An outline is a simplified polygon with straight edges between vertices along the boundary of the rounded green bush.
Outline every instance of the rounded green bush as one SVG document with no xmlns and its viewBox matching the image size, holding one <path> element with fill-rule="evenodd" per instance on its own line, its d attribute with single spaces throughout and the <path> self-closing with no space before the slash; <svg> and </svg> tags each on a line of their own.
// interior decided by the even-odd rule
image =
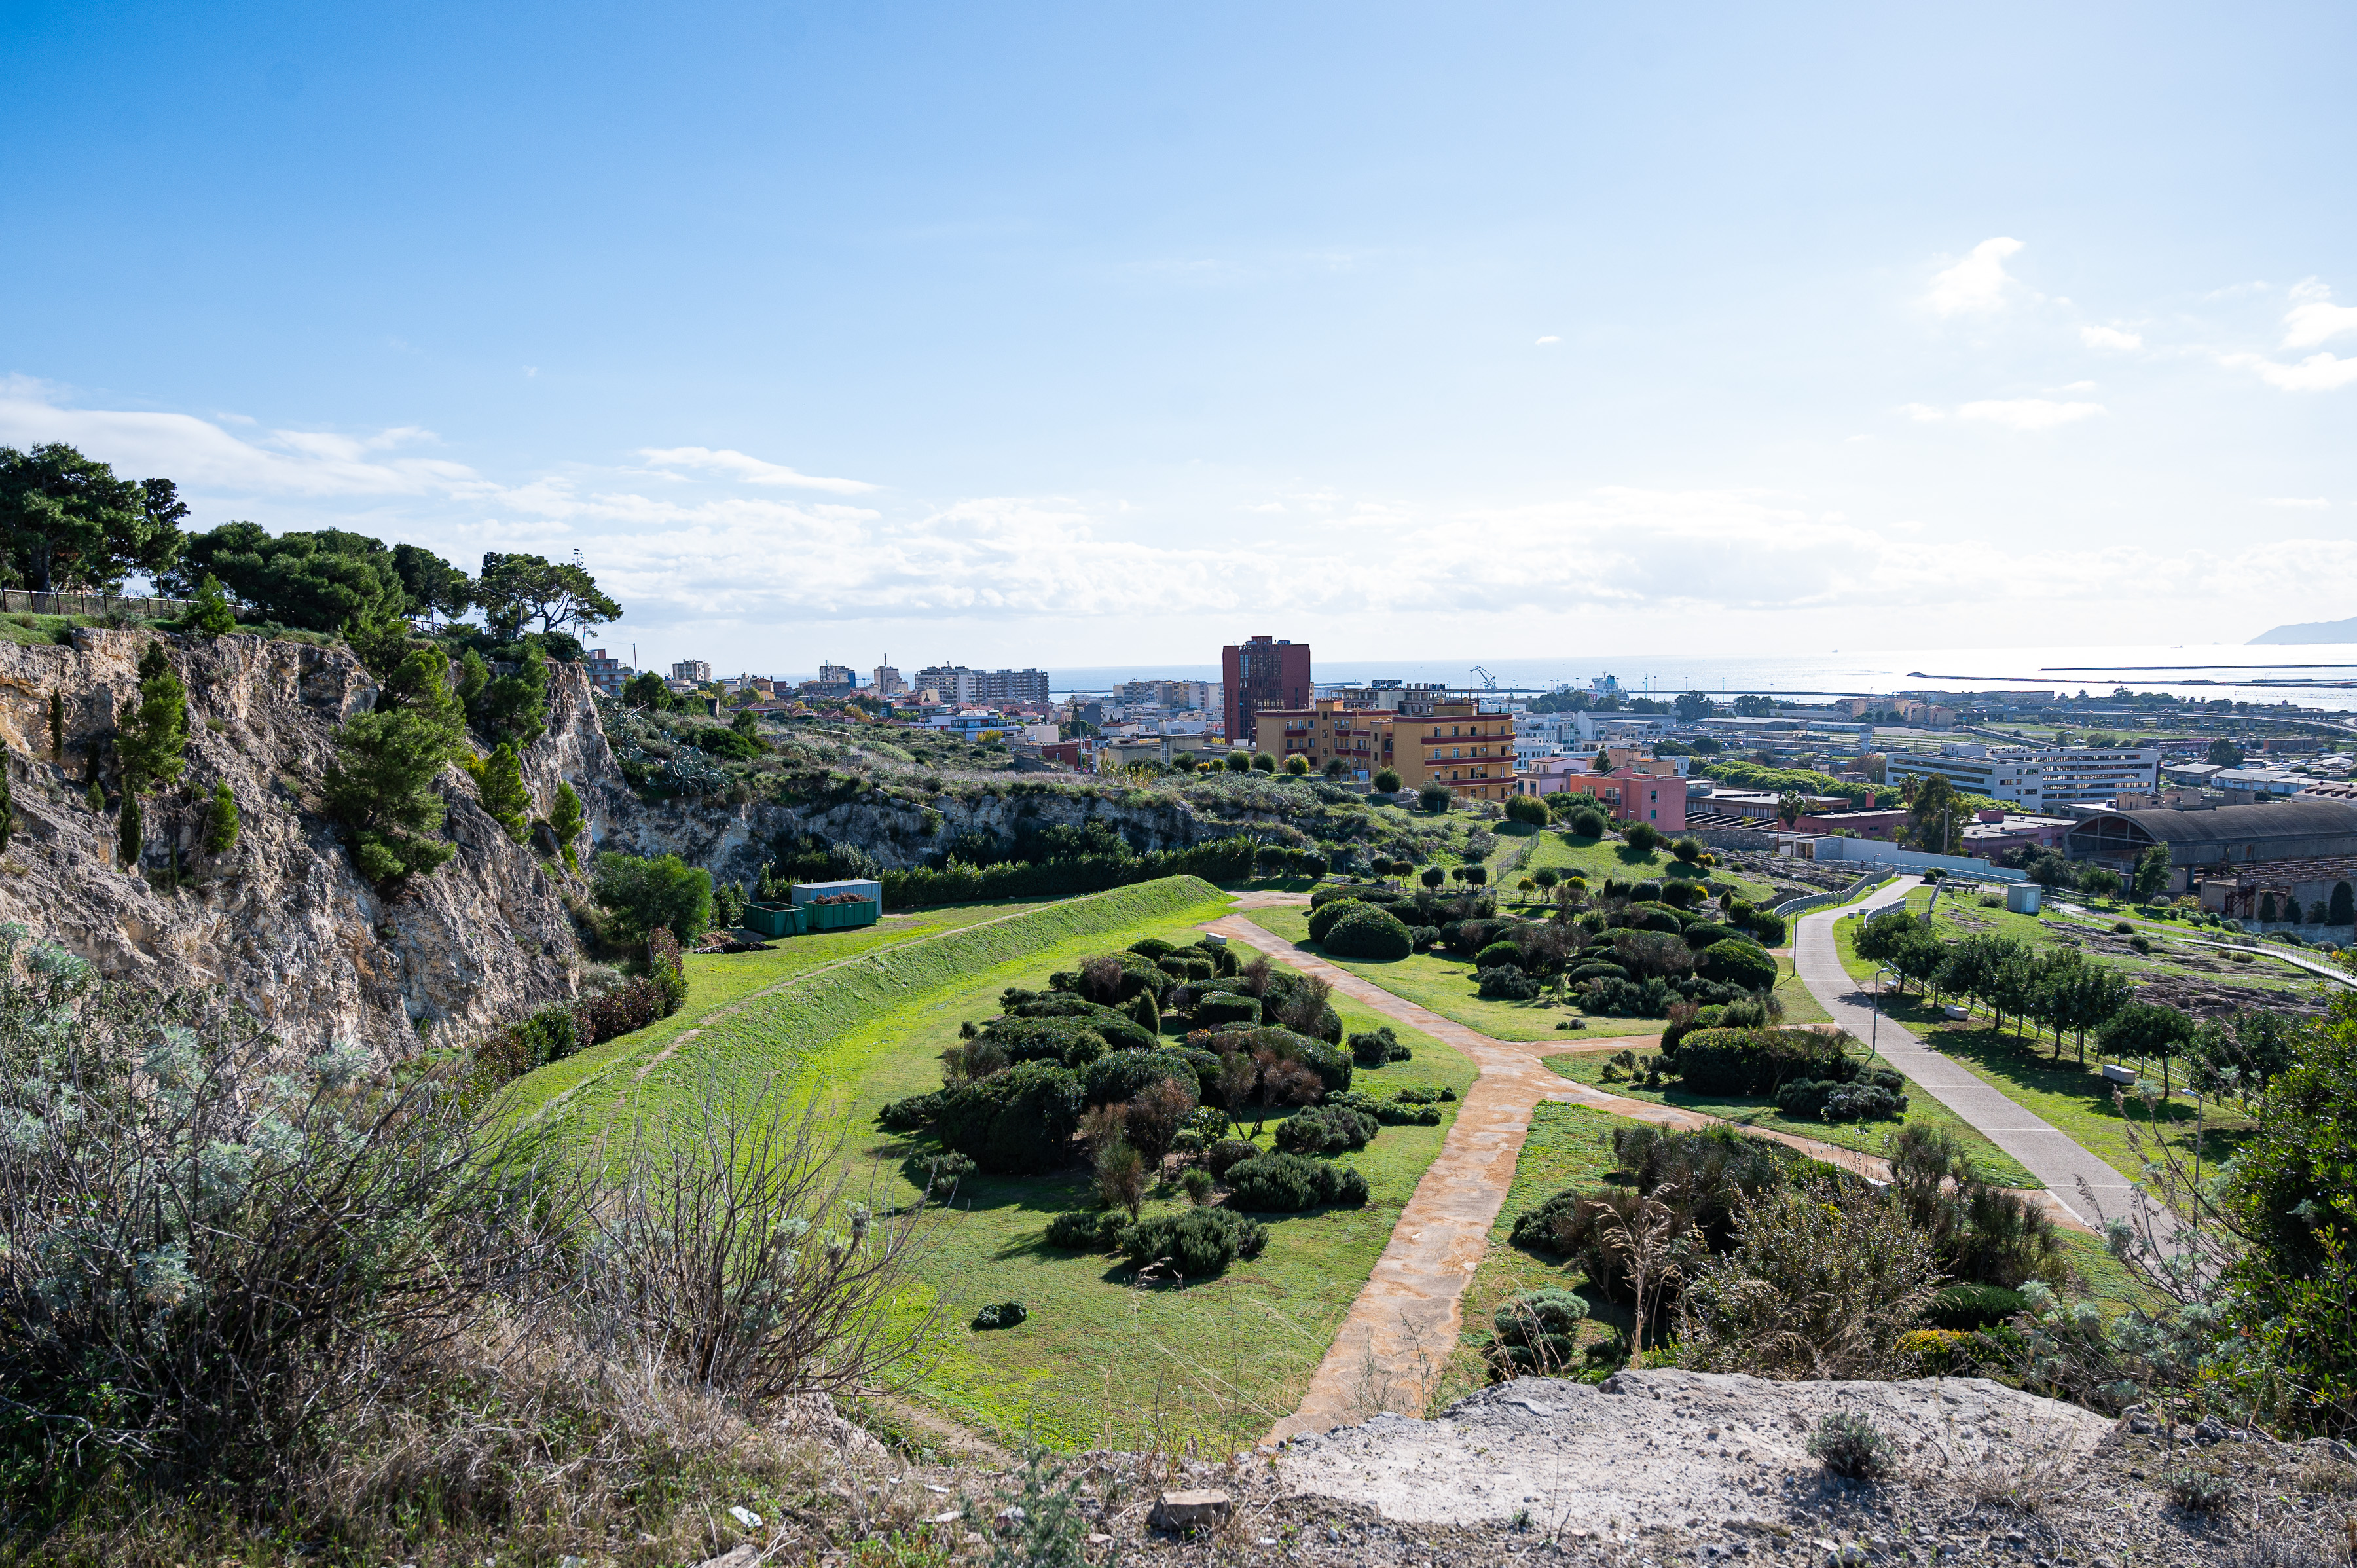
<svg viewBox="0 0 2357 1568">
<path fill-rule="evenodd" d="M 1373 789 L 1380 792 L 1395 793 L 1402 788 L 1402 782 L 1399 773 L 1389 768 L 1383 768 L 1375 773 L 1372 781 Z"/>
<path fill-rule="evenodd" d="M 1778 972 L 1777 961 L 1762 949 L 1747 941 L 1727 940 L 1713 945 L 1697 954 L 1696 972 L 1705 978 L 1756 991 L 1774 987 Z"/>
<path fill-rule="evenodd" d="M 1198 1003 L 1195 1015 L 1197 1021 L 1203 1028 L 1216 1030 L 1242 1026 L 1248 1027 L 1258 1024 L 1261 1016 L 1261 1004 L 1258 999 L 1242 994 L 1217 993 L 1204 994 Z"/>
<path fill-rule="evenodd" d="M 1495 940 L 1481 948 L 1476 955 L 1474 961 L 1477 969 L 1489 968 L 1505 965 L 1521 967 L 1523 963 L 1521 950 L 1517 944 L 1510 940 Z"/>
<path fill-rule="evenodd" d="M 1321 1204 L 1364 1204 L 1368 1191 L 1363 1176 L 1352 1167 L 1340 1167 L 1296 1154 L 1268 1154 L 1230 1168 L 1226 1177 L 1236 1208 L 1263 1212 L 1297 1212 Z"/>
<path fill-rule="evenodd" d="M 939 1109 L 935 1129 L 944 1144 L 972 1157 L 984 1171 L 1026 1172 L 1049 1169 L 1064 1162 L 1082 1109 L 1082 1079 L 1072 1071 L 1042 1060 L 1018 1064 L 945 1095 Z"/>
<path fill-rule="evenodd" d="M 1414 940 L 1409 928 L 1389 910 L 1372 904 L 1360 904 L 1331 924 L 1322 942 L 1327 950 L 1338 956 L 1383 961 L 1404 959 L 1413 951 Z"/>
<path fill-rule="evenodd" d="M 1123 1050 L 1108 1054 L 1090 1065 L 1082 1078 L 1084 1102 L 1092 1106 L 1128 1101 L 1146 1087 L 1166 1078 L 1178 1082 L 1191 1092 L 1198 1089 L 1198 1075 L 1190 1059 L 1177 1050 L 1157 1049 L 1150 1050 Z"/>
<path fill-rule="evenodd" d="M 1199 1278 L 1215 1276 L 1238 1257 L 1254 1258 L 1265 1248 L 1266 1227 L 1223 1208 L 1198 1208 L 1157 1217 L 1124 1229 L 1118 1237 L 1123 1251 L 1134 1265 L 1168 1264 L 1183 1277 Z"/>
<path fill-rule="evenodd" d="M 1370 907 L 1357 896 L 1359 889 L 1342 889 L 1340 897 L 1319 901 L 1313 895 L 1313 905 L 1308 919 L 1308 933 L 1310 940 L 1322 943 L 1333 925 L 1354 908 Z"/>
<path fill-rule="evenodd" d="M 1505 806 L 1505 815 L 1508 820 L 1534 826 L 1544 826 L 1548 821 L 1548 812 L 1544 803 L 1535 796 L 1517 796 L 1509 799 Z"/>
</svg>

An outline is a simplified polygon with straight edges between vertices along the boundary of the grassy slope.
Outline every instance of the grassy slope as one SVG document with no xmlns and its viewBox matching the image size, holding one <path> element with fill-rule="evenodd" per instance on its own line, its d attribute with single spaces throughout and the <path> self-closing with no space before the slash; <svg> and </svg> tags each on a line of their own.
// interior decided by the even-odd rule
<svg viewBox="0 0 2357 1568">
<path fill-rule="evenodd" d="M 1593 840 L 1555 828 L 1543 832 L 1519 869 L 1525 874 L 1544 866 L 1587 876 L 1592 887 L 1599 890 L 1605 877 L 1636 880 L 1706 875 L 1715 881 L 1734 884 L 1747 899 L 1758 900 L 1771 891 L 1765 882 L 1720 867 L 1700 872 L 1691 870 L 1662 850 L 1640 854 L 1617 839 Z"/>
<path fill-rule="evenodd" d="M 1933 1037 L 1942 1052 L 2059 1129 L 2126 1176 L 2134 1176 L 2143 1166 L 2129 1141 L 2126 1120 L 2099 1072 L 2098 1054 L 2090 1039 L 2087 1066 L 2077 1065 L 2072 1046 L 2059 1064 L 2051 1060 L 2052 1042 L 2040 1047 L 2011 1031 L 1995 1031 L 1986 1018 L 1953 1021 L 1915 993 L 1900 999 L 1887 993 L 1882 1004 L 1887 1015 L 1921 1036 Z M 2201 1139 L 2203 1157 L 2216 1159 L 2233 1152 L 2254 1123 L 2229 1101 L 2224 1109 L 2208 1107 L 2208 1133 Z M 2151 1112 L 2165 1140 L 2190 1156 L 2199 1112 L 2185 1099 L 2174 1099 Z M 1836 946 L 1846 972 L 1862 984 L 1871 983 L 1873 966 L 1857 958 L 1855 949 L 1855 920 L 1835 925 Z M 2140 1131 L 2148 1125 L 2143 1106 L 2132 1100 Z M 1975 908 L 1967 911 L 1975 918 L 2002 914 Z M 2011 920 L 2036 925 L 2030 917 L 2012 916 Z M 1935 918 L 1948 937 L 1959 934 Z"/>
<path fill-rule="evenodd" d="M 1946 1131 L 1960 1139 L 1983 1177 L 2010 1187 L 2037 1187 L 2042 1185 L 2022 1165 L 1920 1089 L 1910 1093 L 1909 1110 L 1900 1121 L 1866 1123 L 1835 1123 L 1785 1115 L 1771 1101 L 1707 1096 L 1675 1089 L 1650 1090 L 1627 1082 L 1606 1083 L 1600 1075 L 1609 1058 L 1604 1054 L 1579 1053 L 1547 1058 L 1546 1066 L 1564 1077 L 1613 1093 L 1690 1110 L 1734 1122 L 1790 1133 L 1878 1155 L 1884 1152 L 1884 1139 L 1900 1125 L 1921 1125 Z"/>
<path fill-rule="evenodd" d="M 1057 1446 L 1185 1440 L 1249 1441 L 1296 1402 L 1454 1117 L 1436 1128 L 1389 1128 L 1351 1161 L 1369 1177 L 1373 1199 L 1366 1208 L 1275 1218 L 1265 1255 L 1193 1289 L 1133 1289 L 1114 1259 L 1050 1251 L 1040 1240 L 1049 1215 L 1085 1203 L 1078 1175 L 971 1179 L 937 1222 L 905 1310 L 940 1313 L 913 1392 L 1006 1440 L 1030 1430 Z M 708 1026 L 651 1070 L 653 1051 L 622 1043 L 587 1094 L 576 1094 L 562 1112 L 586 1128 L 626 1116 L 630 1101 L 693 1112 L 705 1070 L 739 1084 L 768 1069 L 793 1074 L 796 1089 L 847 1113 L 848 1159 L 859 1193 L 881 1206 L 916 1197 L 898 1166 L 914 1144 L 874 1129 L 873 1113 L 884 1101 L 939 1086 L 939 1052 L 954 1043 L 959 1022 L 991 1016 L 1006 984 L 1040 985 L 1049 971 L 1153 934 L 1182 940 L 1227 906 L 1205 883 L 1177 878 L 1035 908 L 1012 920 L 903 944 L 810 977 Z M 1398 1030 L 1416 1059 L 1361 1076 L 1361 1086 L 1380 1094 L 1410 1084 L 1467 1088 L 1474 1071 L 1458 1054 L 1410 1030 Z M 1034 1316 L 1015 1330 L 976 1335 L 965 1326 L 981 1304 L 1023 1300 Z M 544 1086 L 524 1080 L 543 1105 L 578 1082 Z M 1346 1004 L 1349 1027 L 1371 1027 L 1380 1020 Z M 1148 1212 L 1183 1201 L 1165 1195 Z"/>
<path fill-rule="evenodd" d="M 1480 999 L 1474 993 L 1471 961 L 1437 950 L 1390 961 L 1341 958 L 1327 954 L 1308 940 L 1308 911 L 1298 907 L 1250 910 L 1247 916 L 1254 923 L 1397 995 L 1496 1039 L 1528 1041 L 1568 1039 L 1555 1025 L 1582 1016 L 1575 1007 L 1556 1006 L 1545 1000 L 1515 1003 Z M 1589 1032 L 1659 1035 L 1660 1021 L 1597 1019 L 1587 1022 Z"/>
</svg>

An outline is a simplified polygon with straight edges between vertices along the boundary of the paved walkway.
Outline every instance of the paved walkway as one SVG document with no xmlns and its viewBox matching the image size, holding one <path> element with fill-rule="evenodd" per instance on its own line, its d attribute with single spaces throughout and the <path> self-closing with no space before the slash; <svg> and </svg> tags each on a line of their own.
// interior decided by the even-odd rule
<svg viewBox="0 0 2357 1568">
<path fill-rule="evenodd" d="M 1270 1440 L 1361 1422 L 1383 1409 L 1420 1414 L 1427 1393 L 1459 1341 L 1462 1294 L 1484 1254 L 1489 1234 L 1509 1192 L 1535 1105 L 1543 1101 L 1585 1104 L 1624 1117 L 1682 1130 L 1706 1128 L 1717 1119 L 1657 1103 L 1615 1096 L 1564 1078 L 1544 1066 L 1545 1057 L 1592 1048 L 1607 1042 L 1509 1042 L 1493 1039 L 1393 993 L 1232 913 L 1202 928 L 1250 945 L 1277 961 L 1329 983 L 1338 993 L 1448 1044 L 1472 1060 L 1480 1069 L 1438 1155 L 1424 1175 L 1296 1412 L 1275 1423 Z M 1878 1179 L 1889 1176 L 1886 1162 L 1860 1153 L 1781 1133 L 1743 1129 Z M 1250 896 L 1255 907 L 1307 902 L 1297 896 Z M 1625 1043 L 1650 1044 L 1658 1035 L 1651 1030 Z"/>
<path fill-rule="evenodd" d="M 2091 1190 L 2104 1214 L 2116 1216 L 2130 1212 L 2130 1183 L 2104 1161 L 1963 1067 L 1949 1060 L 1889 1018 L 1877 1019 L 1869 992 L 1852 980 L 1841 963 L 1834 936 L 1835 919 L 1897 905 L 1921 884 L 1919 877 L 1903 877 L 1872 893 L 1861 905 L 1803 917 L 1795 930 L 1793 950 L 1796 972 L 1835 1023 L 1863 1041 L 1867 1040 L 1901 1073 L 2030 1170 L 2068 1213 L 2091 1229 L 2099 1222 L 2082 1191 L 2083 1181 Z"/>
</svg>

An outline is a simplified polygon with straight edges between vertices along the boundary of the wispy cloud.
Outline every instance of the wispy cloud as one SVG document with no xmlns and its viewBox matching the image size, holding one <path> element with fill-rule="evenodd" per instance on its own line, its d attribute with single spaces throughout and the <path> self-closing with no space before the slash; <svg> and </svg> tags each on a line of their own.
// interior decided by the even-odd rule
<svg viewBox="0 0 2357 1568">
<path fill-rule="evenodd" d="M 2290 392 L 2329 392 L 2357 381 L 2357 359 L 2342 360 L 2329 351 L 2321 351 L 2288 366 L 2249 352 L 2222 356 L 2219 362 L 2229 367 L 2252 369 L 2266 384 Z"/>
<path fill-rule="evenodd" d="M 2262 499 L 2261 504 L 2276 508 L 2307 510 L 2327 510 L 2330 505 L 2329 499 L 2322 497 L 2275 497 Z"/>
<path fill-rule="evenodd" d="M 1943 316 L 1996 311 L 2006 304 L 2007 288 L 2015 282 L 2005 271 L 2005 260 L 2023 249 L 2023 242 L 2008 237 L 1996 237 L 1982 241 L 1963 259 L 1935 274 L 1925 301 L 1934 312 Z"/>
<path fill-rule="evenodd" d="M 2126 351 L 2140 349 L 2143 345 L 2141 335 L 2135 331 L 2097 325 L 2083 325 L 2079 328 L 2082 340 L 2086 347 Z"/>
<path fill-rule="evenodd" d="M 2083 401 L 2060 402 L 2040 398 L 2005 400 L 1982 400 L 1964 403 L 1956 410 L 1959 419 L 1993 424 L 2008 429 L 2029 432 L 2049 430 L 2105 413 L 2103 404 Z"/>
<path fill-rule="evenodd" d="M 658 468 L 686 468 L 717 474 L 743 483 L 809 489 L 836 494 L 857 494 L 874 491 L 878 486 L 855 479 L 813 476 L 731 449 L 715 449 L 700 446 L 642 449 L 639 455 Z"/>
<path fill-rule="evenodd" d="M 1910 403 L 1901 406 L 1900 411 L 1910 418 L 1919 422 L 1936 422 L 1945 418 L 1945 412 L 1938 407 L 1920 403 Z"/>
<path fill-rule="evenodd" d="M 1535 341 L 1537 346 L 1544 346 L 1558 344 L 1562 340 L 1558 335 L 1545 335 L 1538 338 Z"/>
<path fill-rule="evenodd" d="M 2315 348 L 2343 333 L 2357 332 L 2357 306 L 2333 306 L 2330 288 L 2311 277 L 2294 286 L 2290 293 L 2294 306 L 2287 313 L 2282 347 L 2287 349 Z"/>
</svg>

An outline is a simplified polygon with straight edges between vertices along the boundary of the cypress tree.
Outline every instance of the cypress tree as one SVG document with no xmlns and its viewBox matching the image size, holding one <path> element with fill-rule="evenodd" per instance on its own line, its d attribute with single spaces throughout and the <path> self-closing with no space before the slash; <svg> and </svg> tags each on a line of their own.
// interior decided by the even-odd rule
<svg viewBox="0 0 2357 1568">
<path fill-rule="evenodd" d="M 62 764 L 65 730 L 65 707 L 61 689 L 52 691 L 48 698 L 48 715 L 53 761 Z"/>
<path fill-rule="evenodd" d="M 144 843 L 144 820 L 137 792 L 126 789 L 118 826 L 118 849 L 123 869 L 127 873 L 136 873 Z"/>
<path fill-rule="evenodd" d="M 528 819 L 533 802 L 522 780 L 519 758 L 513 746 L 502 741 L 484 761 L 471 768 L 478 784 L 479 803 L 514 842 L 522 843 L 528 835 Z"/>
<path fill-rule="evenodd" d="M 573 843 L 586 825 L 586 815 L 579 797 L 569 783 L 560 781 L 555 791 L 555 801 L 550 815 L 549 823 L 567 866 L 578 869 Z"/>
<path fill-rule="evenodd" d="M 217 856 L 235 848 L 240 833 L 239 811 L 234 796 L 225 780 L 216 784 L 207 823 L 204 846 L 208 853 Z"/>
<path fill-rule="evenodd" d="M 94 777 L 90 783 L 85 797 L 86 802 L 94 814 L 102 814 L 106 808 L 106 797 L 103 785 Z"/>
<path fill-rule="evenodd" d="M 13 798 L 13 790 L 7 773 L 4 759 L 0 759 L 0 852 L 5 852 L 17 822 Z"/>
</svg>

